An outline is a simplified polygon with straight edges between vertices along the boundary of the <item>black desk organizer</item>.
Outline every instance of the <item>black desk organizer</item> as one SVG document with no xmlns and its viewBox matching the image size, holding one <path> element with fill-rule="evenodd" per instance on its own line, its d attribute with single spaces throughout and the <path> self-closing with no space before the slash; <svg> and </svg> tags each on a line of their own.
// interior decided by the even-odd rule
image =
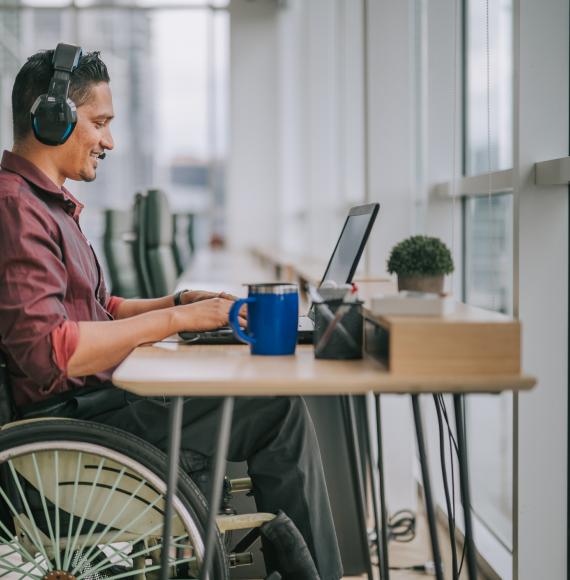
<svg viewBox="0 0 570 580">
<path fill-rule="evenodd" d="M 346 360 L 362 358 L 363 332 L 362 301 L 346 302 L 339 300 L 331 300 L 320 303 L 315 303 L 315 325 L 313 342 L 315 346 L 315 358 L 328 359 L 339 359 Z M 336 317 L 332 320 L 326 313 L 326 308 Z M 339 309 L 342 309 L 338 318 Z"/>
</svg>

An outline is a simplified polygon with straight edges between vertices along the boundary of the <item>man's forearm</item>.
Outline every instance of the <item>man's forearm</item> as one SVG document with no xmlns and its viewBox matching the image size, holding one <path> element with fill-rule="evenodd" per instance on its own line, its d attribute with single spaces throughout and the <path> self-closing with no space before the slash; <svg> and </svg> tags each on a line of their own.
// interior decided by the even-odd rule
<svg viewBox="0 0 570 580">
<path fill-rule="evenodd" d="M 119 304 L 114 313 L 116 319 L 124 319 L 144 313 L 162 309 L 169 308 L 174 306 L 174 295 L 169 295 L 161 298 L 151 299 L 130 299 L 124 300 Z M 229 300 L 236 300 L 237 296 L 224 292 L 216 292 L 196 290 L 185 290 L 180 297 L 181 304 L 188 304 L 219 297 Z"/>
<path fill-rule="evenodd" d="M 171 307 L 174 306 L 174 300 L 172 295 L 168 295 L 160 298 L 148 299 L 125 299 L 119 304 L 115 312 L 117 320 L 121 320 L 142 314 Z"/>
<path fill-rule="evenodd" d="M 157 341 L 182 330 L 175 308 L 165 309 L 163 308 L 153 312 L 149 312 L 123 320 L 96 322 L 79 322 L 79 339 L 78 346 L 68 362 L 67 376 L 84 376 L 96 373 L 117 365 L 135 348 L 143 343 Z"/>
</svg>

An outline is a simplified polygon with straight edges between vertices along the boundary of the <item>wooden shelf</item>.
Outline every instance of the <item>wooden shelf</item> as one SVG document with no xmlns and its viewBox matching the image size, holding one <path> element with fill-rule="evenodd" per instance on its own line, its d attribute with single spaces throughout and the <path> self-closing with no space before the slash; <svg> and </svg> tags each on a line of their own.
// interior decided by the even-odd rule
<svg viewBox="0 0 570 580">
<path fill-rule="evenodd" d="M 390 373 L 395 376 L 467 376 L 518 375 L 521 371 L 521 329 L 520 322 L 504 315 L 458 303 L 453 314 L 444 317 L 378 316 L 365 308 L 367 349 L 385 363 Z"/>
</svg>

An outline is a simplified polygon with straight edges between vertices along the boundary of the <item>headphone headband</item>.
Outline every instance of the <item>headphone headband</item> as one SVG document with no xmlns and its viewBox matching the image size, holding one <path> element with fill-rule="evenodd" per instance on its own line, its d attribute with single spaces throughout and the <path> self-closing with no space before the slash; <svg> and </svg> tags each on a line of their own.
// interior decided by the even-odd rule
<svg viewBox="0 0 570 580">
<path fill-rule="evenodd" d="M 59 43 L 54 51 L 53 60 L 53 66 L 55 70 L 66 71 L 70 73 L 78 66 L 82 53 L 82 48 L 77 46 Z"/>
<path fill-rule="evenodd" d="M 77 120 L 75 104 L 68 97 L 71 73 L 78 67 L 83 50 L 77 46 L 59 43 L 55 49 L 52 62 L 54 70 L 47 93 L 38 97 L 31 110 L 32 128 L 37 139 L 47 145 L 59 145 L 65 143 L 74 129 Z"/>
</svg>

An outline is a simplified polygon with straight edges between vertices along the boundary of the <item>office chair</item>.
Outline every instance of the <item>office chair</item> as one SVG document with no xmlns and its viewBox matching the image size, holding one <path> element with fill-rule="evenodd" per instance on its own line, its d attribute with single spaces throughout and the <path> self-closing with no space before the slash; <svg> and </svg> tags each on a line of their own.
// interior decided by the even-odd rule
<svg viewBox="0 0 570 580">
<path fill-rule="evenodd" d="M 191 224 L 193 216 L 190 214 L 175 213 L 172 217 L 173 227 L 173 240 L 172 244 L 178 277 L 180 276 L 189 264 L 193 251 L 192 241 L 190 239 Z"/>
<path fill-rule="evenodd" d="M 147 191 L 145 212 L 146 216 L 146 259 L 152 290 L 156 298 L 172 293 L 175 288 L 178 275 L 173 246 L 174 231 L 172 217 L 167 196 L 163 191 L 156 189 Z"/>
<path fill-rule="evenodd" d="M 141 297 L 146 298 L 151 298 L 155 296 L 151 281 L 147 260 L 146 249 L 147 228 L 146 211 L 146 205 L 147 201 L 146 194 L 142 193 L 136 193 L 135 197 L 133 213 L 134 217 L 133 229 L 134 233 L 134 238 L 132 248 L 133 255 L 136 268 L 139 287 L 141 291 Z"/>
<path fill-rule="evenodd" d="M 106 209 L 105 214 L 105 227 L 103 243 L 105 258 L 111 282 L 111 294 L 125 298 L 141 297 L 143 293 L 140 286 L 133 254 L 133 245 L 136 240 L 134 231 L 133 210 Z"/>
</svg>

